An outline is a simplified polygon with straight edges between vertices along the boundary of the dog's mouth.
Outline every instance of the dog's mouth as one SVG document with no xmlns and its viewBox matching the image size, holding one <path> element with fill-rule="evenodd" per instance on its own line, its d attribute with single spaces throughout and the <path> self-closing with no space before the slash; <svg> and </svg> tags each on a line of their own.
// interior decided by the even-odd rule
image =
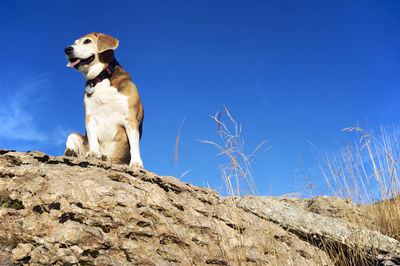
<svg viewBox="0 0 400 266">
<path fill-rule="evenodd" d="M 70 66 L 75 68 L 76 69 L 80 67 L 81 66 L 89 64 L 94 60 L 95 56 L 96 55 L 91 55 L 91 56 L 85 59 L 75 58 L 69 58 Z"/>
</svg>

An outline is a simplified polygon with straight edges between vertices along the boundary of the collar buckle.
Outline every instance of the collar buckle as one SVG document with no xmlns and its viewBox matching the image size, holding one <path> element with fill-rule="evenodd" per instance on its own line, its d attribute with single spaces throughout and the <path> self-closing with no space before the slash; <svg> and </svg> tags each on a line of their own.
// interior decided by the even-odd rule
<svg viewBox="0 0 400 266">
<path fill-rule="evenodd" d="M 92 80 L 89 80 L 86 84 L 85 89 L 86 93 L 90 95 L 94 92 L 96 83 Z"/>
</svg>

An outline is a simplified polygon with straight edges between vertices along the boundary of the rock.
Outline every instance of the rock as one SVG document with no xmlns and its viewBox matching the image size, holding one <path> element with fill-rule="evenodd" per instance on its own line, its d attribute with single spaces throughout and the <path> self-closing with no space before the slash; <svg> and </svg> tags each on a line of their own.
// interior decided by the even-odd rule
<svg viewBox="0 0 400 266">
<path fill-rule="evenodd" d="M 385 266 L 400 265 L 400 254 L 384 254 L 386 255 L 381 254 L 379 255 L 378 256 L 378 266 Z"/>
<path fill-rule="evenodd" d="M 365 226 L 370 229 L 372 228 L 376 228 L 376 226 L 370 218 L 368 214 L 367 206 L 361 204 L 357 205 L 351 200 L 347 198 L 334 197 L 330 196 L 323 195 L 310 198 L 296 198 L 274 197 L 269 197 L 295 206 L 304 210 L 310 212 L 330 217 L 342 219 L 350 222 L 356 224 L 360 224 Z"/>
<path fill-rule="evenodd" d="M 326 245 L 330 249 L 340 249 L 342 253 L 353 254 L 362 254 L 361 257 L 376 263 L 378 254 L 388 254 L 386 253 L 400 254 L 400 243 L 396 240 L 380 233 L 352 223 L 344 219 L 339 219 L 334 217 L 343 217 L 338 208 L 340 200 L 335 198 L 321 197 L 310 199 L 287 199 L 267 197 L 260 197 L 246 196 L 236 200 L 238 207 L 261 218 L 278 224 L 292 232 L 318 245 Z M 358 209 L 352 202 L 348 208 L 354 208 L 353 211 Z M 330 216 L 324 216 L 317 213 L 322 213 Z M 322 204 L 321 202 L 329 202 L 329 204 Z"/>
<path fill-rule="evenodd" d="M 24 243 L 19 243 L 12 251 L 12 256 L 15 261 L 19 261 L 23 260 L 29 256 L 29 254 L 33 248 L 34 247 L 30 244 Z"/>
<path fill-rule="evenodd" d="M 212 190 L 184 183 L 173 177 L 159 176 L 142 169 L 110 164 L 106 162 L 61 156 L 54 157 L 38 152 L 24 153 L 0 149 L 0 202 L 7 202 L 7 211 L 2 211 L 0 217 L 0 265 L 14 263 L 56 265 L 82 264 L 91 265 L 207 265 L 333 265 L 327 254 L 317 247 L 284 230 L 281 226 L 260 218 L 237 207 L 235 202 L 227 200 Z"/>
</svg>

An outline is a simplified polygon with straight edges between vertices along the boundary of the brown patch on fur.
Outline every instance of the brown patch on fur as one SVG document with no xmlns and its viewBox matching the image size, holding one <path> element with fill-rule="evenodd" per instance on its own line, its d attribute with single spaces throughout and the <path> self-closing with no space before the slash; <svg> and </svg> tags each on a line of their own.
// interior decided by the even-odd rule
<svg viewBox="0 0 400 266">
<path fill-rule="evenodd" d="M 108 35 L 102 33 L 98 33 L 98 38 L 97 45 L 98 53 L 101 53 L 107 50 L 114 50 L 118 47 L 119 43 L 119 40 Z"/>
<path fill-rule="evenodd" d="M 131 75 L 126 72 L 121 66 L 117 66 L 114 71 L 110 78 L 111 86 L 112 86 L 118 89 L 118 92 L 128 97 L 128 106 L 129 110 L 134 110 L 134 113 L 136 113 L 136 116 L 129 115 L 128 123 L 130 127 L 134 129 L 138 128 L 140 137 L 141 137 L 142 133 L 142 125 L 144 114 L 144 109 L 142 104 L 140 100 L 139 94 L 136 86 L 131 80 Z"/>
<path fill-rule="evenodd" d="M 113 62 L 114 57 L 114 53 L 113 50 L 107 50 L 99 54 L 98 55 L 99 61 L 104 64 L 108 65 L 112 60 Z"/>
<path fill-rule="evenodd" d="M 129 164 L 131 159 L 129 141 L 124 127 L 123 126 L 119 126 L 118 125 L 116 134 L 114 138 L 115 143 L 115 147 L 116 153 L 112 154 L 111 158 L 112 162 L 119 164 Z"/>
<path fill-rule="evenodd" d="M 89 38 L 93 40 L 93 41 L 97 43 L 97 47 L 98 53 L 101 53 L 107 50 L 116 50 L 119 44 L 119 40 L 115 38 L 108 35 L 101 33 L 93 32 L 91 33 L 79 38 L 78 40 L 83 40 L 81 39 Z"/>
<path fill-rule="evenodd" d="M 86 35 L 81 37 L 78 39 L 79 41 L 86 38 L 89 38 L 96 42 L 97 42 L 98 38 L 98 33 L 94 32 L 93 33 L 87 34 Z"/>
</svg>

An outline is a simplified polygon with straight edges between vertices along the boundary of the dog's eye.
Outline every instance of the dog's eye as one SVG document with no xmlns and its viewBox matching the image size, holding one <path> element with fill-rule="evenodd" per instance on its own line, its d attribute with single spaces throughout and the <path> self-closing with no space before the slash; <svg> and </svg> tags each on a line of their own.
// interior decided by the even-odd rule
<svg viewBox="0 0 400 266">
<path fill-rule="evenodd" d="M 86 39 L 84 42 L 84 44 L 88 44 L 92 42 L 90 39 Z"/>
</svg>

